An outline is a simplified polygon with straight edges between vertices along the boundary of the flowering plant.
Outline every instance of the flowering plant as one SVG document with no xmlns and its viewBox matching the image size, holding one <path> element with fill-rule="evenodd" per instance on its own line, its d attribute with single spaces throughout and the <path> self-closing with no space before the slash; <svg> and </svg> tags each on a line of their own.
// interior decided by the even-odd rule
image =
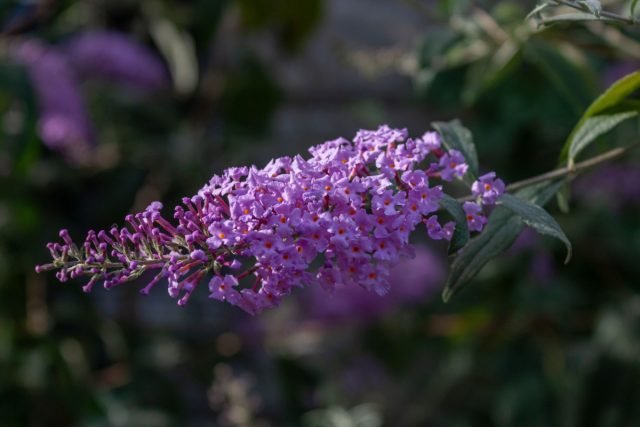
<svg viewBox="0 0 640 427">
<path fill-rule="evenodd" d="M 101 280 L 107 290 L 153 271 L 157 272 L 140 292 L 146 294 L 162 279 L 168 282 L 168 294 L 184 306 L 200 283 L 207 278 L 210 297 L 236 306 L 253 315 L 274 306 L 296 286 L 311 285 L 331 290 L 340 284 L 358 285 L 382 295 L 388 291 L 390 267 L 402 257 L 411 255 L 410 235 L 423 223 L 430 239 L 451 241 L 449 252 L 453 257 L 451 272 L 443 293 L 445 301 L 461 289 L 490 260 L 508 248 L 525 226 L 559 239 L 567 246 L 567 262 L 571 258 L 572 246 L 559 225 L 542 207 L 557 193 L 560 206 L 567 210 L 568 181 L 578 172 L 624 153 L 629 147 L 615 149 L 581 163 L 574 162 L 579 154 L 601 135 L 638 113 L 637 105 L 626 100 L 640 85 L 640 73 L 633 73 L 617 81 L 589 107 L 568 138 L 559 160 L 567 166 L 506 187 L 493 171 L 480 176 L 476 152 L 470 132 L 457 121 L 433 124 L 435 131 L 410 139 L 406 130 L 381 126 L 376 130 L 358 132 L 352 142 L 342 137 L 311 148 L 309 160 L 300 156 L 277 158 L 261 169 L 254 166 L 231 168 L 216 176 L 196 194 L 174 209 L 174 223 L 162 216 L 162 204 L 154 201 L 145 211 L 126 216 L 127 227 L 89 232 L 83 244 L 76 246 L 66 230 L 59 232 L 63 242 L 48 244 L 54 262 L 35 267 L 37 271 L 56 270 L 59 281 L 85 276 L 90 279 L 83 289 L 88 292 Z M 443 182 L 463 181 L 472 194 L 457 200 L 446 193 Z M 480 233 L 470 240 L 470 232 Z M 453 220 L 445 221 L 443 213 Z"/>
<path fill-rule="evenodd" d="M 56 269 L 59 281 L 85 276 L 90 278 L 83 290 L 90 291 L 99 280 L 108 289 L 139 277 L 150 271 L 158 272 L 140 292 L 147 294 L 160 280 L 167 279 L 169 294 L 184 306 L 203 278 L 210 276 L 208 287 L 211 298 L 227 302 L 253 314 L 274 306 L 296 286 L 311 285 L 331 290 L 338 284 L 358 285 L 382 295 L 388 292 L 390 267 L 403 256 L 411 255 L 410 235 L 422 223 L 430 239 L 451 241 L 450 253 L 454 254 L 467 244 L 470 232 L 481 232 L 487 222 L 486 211 L 500 200 L 536 228 L 566 240 L 556 222 L 539 207 L 512 196 L 506 199 L 504 182 L 491 172 L 477 178 L 477 160 L 469 132 L 456 121 L 433 124 L 439 132 L 428 132 L 419 138 L 409 138 L 406 130 L 380 126 L 376 131 L 359 131 L 352 142 L 342 137 L 311 148 L 309 160 L 299 156 L 275 159 L 262 169 L 255 167 L 235 167 L 215 176 L 198 193 L 174 209 L 174 224 L 161 215 L 162 203 L 154 202 L 145 211 L 126 216 L 128 226 L 99 232 L 90 231 L 82 245 L 76 246 L 65 229 L 59 232 L 63 242 L 48 244 L 54 262 L 36 267 L 38 271 Z M 460 202 L 445 194 L 442 183 L 455 180 L 470 183 L 471 196 Z M 439 212 L 443 207 L 455 220 L 445 222 Z M 457 288 L 453 286 L 445 290 L 445 298 Z"/>
</svg>

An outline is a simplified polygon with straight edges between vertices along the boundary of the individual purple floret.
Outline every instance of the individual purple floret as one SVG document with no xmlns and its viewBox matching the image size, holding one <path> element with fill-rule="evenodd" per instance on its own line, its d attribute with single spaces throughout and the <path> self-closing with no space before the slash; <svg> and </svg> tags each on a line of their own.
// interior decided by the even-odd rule
<svg viewBox="0 0 640 427">
<path fill-rule="evenodd" d="M 455 178 L 460 178 L 464 176 L 468 170 L 468 166 L 462 154 L 456 150 L 450 150 L 450 152 L 443 155 L 440 159 L 439 166 L 442 168 L 441 173 L 441 178 L 446 181 L 451 181 Z"/>
<path fill-rule="evenodd" d="M 463 209 L 466 215 L 467 221 L 468 226 L 470 231 L 474 231 L 481 232 L 487 222 L 487 218 L 482 214 L 482 206 L 476 203 L 472 202 L 465 202 L 463 205 Z"/>
<path fill-rule="evenodd" d="M 414 254 L 408 238 L 422 222 L 426 225 L 428 235 L 435 239 L 450 239 L 454 229 L 453 221 L 442 225 L 437 215 L 443 188 L 430 182 L 443 176 L 442 171 L 451 169 L 449 162 L 442 165 L 441 159 L 447 156 L 466 166 L 456 153 L 452 156 L 436 147 L 437 134 L 431 133 L 418 140 L 409 139 L 406 131 L 382 126 L 374 131 L 359 131 L 353 142 L 341 138 L 310 148 L 311 158 L 285 157 L 273 160 L 260 170 L 256 166 L 227 169 L 223 175 L 216 175 L 194 197 L 186 198 L 174 211 L 174 222 L 161 216 L 162 205 L 156 201 L 144 211 L 126 217 L 127 226 L 98 232 L 90 231 L 83 244 L 75 246 L 65 229 L 61 233 L 62 243 L 49 243 L 53 263 L 37 267 L 37 271 L 56 269 L 59 281 L 82 276 L 91 278 L 84 288 L 87 292 L 100 280 L 108 289 L 155 270 L 155 275 L 141 292 L 146 294 L 160 281 L 168 281 L 168 293 L 183 306 L 205 277 L 209 282 L 210 298 L 228 302 L 252 314 L 274 306 L 296 286 L 313 285 L 330 291 L 340 287 L 357 285 L 383 296 L 389 291 L 392 267 L 403 257 Z M 471 229 L 479 231 L 484 220 L 480 203 L 466 203 Z"/>
<path fill-rule="evenodd" d="M 487 205 L 494 205 L 496 201 L 505 191 L 505 184 L 501 179 L 497 178 L 495 172 L 490 172 L 478 178 L 472 185 L 472 195 L 479 198 L 482 204 Z"/>
<path fill-rule="evenodd" d="M 24 66 L 32 83 L 39 107 L 40 113 L 38 125 L 38 131 L 43 143 L 52 149 L 62 152 L 74 161 L 83 161 L 88 154 L 93 137 L 93 130 L 79 86 L 75 78 L 74 72 L 68 62 L 66 57 L 53 48 L 34 40 L 27 40 L 15 44 L 10 47 L 10 54 L 13 60 Z"/>
<path fill-rule="evenodd" d="M 168 72 L 164 64 L 157 54 L 147 47 L 125 34 L 111 31 L 89 31 L 70 38 L 62 48 L 67 55 L 71 64 L 83 78 L 106 80 L 125 85 L 131 88 L 148 91 L 165 88 L 169 85 L 169 77 Z"/>
</svg>

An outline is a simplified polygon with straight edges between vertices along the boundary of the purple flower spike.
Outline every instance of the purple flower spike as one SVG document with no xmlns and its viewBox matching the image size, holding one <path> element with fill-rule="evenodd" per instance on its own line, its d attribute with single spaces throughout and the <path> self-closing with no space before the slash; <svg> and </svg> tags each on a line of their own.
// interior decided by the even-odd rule
<svg viewBox="0 0 640 427">
<path fill-rule="evenodd" d="M 91 31 L 77 35 L 69 40 L 64 47 L 70 62 L 80 75 L 86 78 L 94 78 L 126 85 L 132 88 L 148 91 L 169 87 L 169 76 L 165 66 L 157 54 L 149 48 L 126 35 L 121 33 L 108 31 Z"/>
<path fill-rule="evenodd" d="M 480 199 L 483 205 L 494 205 L 496 201 L 505 191 L 505 184 L 501 179 L 497 178 L 495 172 L 490 172 L 478 178 L 472 185 L 472 194 Z"/>
<path fill-rule="evenodd" d="M 156 277 L 140 292 L 147 294 L 156 284 L 166 280 L 169 295 L 185 305 L 201 281 L 209 280 L 210 298 L 230 303 L 253 315 L 276 305 L 296 287 L 307 285 L 333 291 L 348 286 L 360 286 L 374 294 L 385 295 L 391 291 L 392 268 L 403 258 L 414 254 L 409 235 L 423 222 L 431 239 L 451 239 L 454 229 L 453 221 L 442 226 L 436 213 L 443 194 L 442 186 L 429 183 L 440 173 L 430 174 L 441 159 L 447 157 L 445 164 L 460 162 L 455 166 L 446 166 L 453 176 L 460 176 L 467 170 L 458 153 L 445 153 L 430 144 L 421 144 L 409 138 L 406 131 L 382 126 L 377 131 L 359 131 L 353 143 L 341 138 L 313 147 L 310 159 L 285 157 L 271 161 L 265 168 L 233 168 L 213 177 L 194 197 L 186 198 L 174 209 L 173 222 L 161 216 L 162 204 L 155 202 L 142 212 L 126 217 L 127 226 L 99 232 L 90 231 L 82 245 L 75 245 L 65 230 L 61 234 L 62 243 L 48 244 L 54 262 L 37 267 L 37 271 L 58 270 L 57 277 L 61 282 L 81 276 L 89 277 L 88 291 L 100 280 L 108 290 L 155 269 Z M 480 231 L 486 220 L 478 203 L 464 203 L 471 230 Z"/>
</svg>

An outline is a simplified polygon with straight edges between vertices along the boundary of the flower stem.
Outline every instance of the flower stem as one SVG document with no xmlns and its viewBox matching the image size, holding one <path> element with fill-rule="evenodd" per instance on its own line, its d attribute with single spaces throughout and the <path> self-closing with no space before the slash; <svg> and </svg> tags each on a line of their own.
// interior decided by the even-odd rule
<svg viewBox="0 0 640 427">
<path fill-rule="evenodd" d="M 620 157 L 629 151 L 640 146 L 640 143 L 635 143 L 627 146 L 615 148 L 604 153 L 581 162 L 575 164 L 571 167 L 565 167 L 553 170 L 540 175 L 536 176 L 520 181 L 511 184 L 506 187 L 506 191 L 511 192 L 542 182 L 560 177 L 576 175 L 602 163 Z"/>
<path fill-rule="evenodd" d="M 621 157 L 629 151 L 640 146 L 640 142 L 623 147 L 619 147 L 570 166 L 560 168 L 529 178 L 507 185 L 505 191 L 511 192 L 543 182 L 564 177 L 570 177 L 572 178 L 585 171 L 602 163 Z M 473 200 L 474 196 L 468 196 L 466 197 L 456 199 L 461 202 Z"/>
</svg>

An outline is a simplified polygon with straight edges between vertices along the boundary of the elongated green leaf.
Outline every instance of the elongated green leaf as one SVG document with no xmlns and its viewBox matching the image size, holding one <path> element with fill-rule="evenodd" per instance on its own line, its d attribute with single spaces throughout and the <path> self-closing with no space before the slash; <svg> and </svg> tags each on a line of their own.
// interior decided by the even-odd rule
<svg viewBox="0 0 640 427">
<path fill-rule="evenodd" d="M 573 161 L 569 156 L 570 150 L 576 135 L 584 124 L 589 118 L 599 114 L 610 108 L 614 107 L 624 101 L 627 97 L 640 88 L 640 72 L 634 72 L 620 79 L 614 83 L 588 107 L 570 134 L 561 152 L 559 161 L 562 164 L 570 160 Z"/>
<path fill-rule="evenodd" d="M 528 20 L 534 17 L 539 18 L 541 17 L 540 13 L 545 9 L 550 6 L 551 6 L 551 4 L 547 2 L 543 2 L 545 3 L 538 4 L 525 18 L 525 20 Z"/>
<path fill-rule="evenodd" d="M 559 208 L 562 213 L 566 214 L 570 212 L 570 206 L 571 192 L 570 183 L 566 182 L 558 192 L 556 196 L 557 202 Z"/>
<path fill-rule="evenodd" d="M 601 114 L 587 118 L 576 133 L 569 150 L 569 158 L 573 160 L 585 148 L 592 142 L 600 136 L 606 133 L 621 123 L 627 120 L 638 116 L 639 111 L 636 106 L 631 109 L 609 114 Z"/>
<path fill-rule="evenodd" d="M 427 92 L 441 72 L 447 70 L 452 67 L 459 66 L 459 64 L 451 63 L 447 58 L 447 54 L 460 39 L 460 35 L 446 27 L 441 29 L 428 29 L 422 40 L 421 45 L 418 50 L 418 54 L 419 70 L 415 77 L 415 82 L 421 92 Z"/>
<path fill-rule="evenodd" d="M 466 104 L 470 104 L 476 101 L 479 96 L 499 83 L 503 80 L 517 67 L 521 60 L 520 44 L 508 39 L 492 54 L 482 60 L 477 61 L 468 68 L 465 85 L 463 92 L 463 100 Z"/>
<path fill-rule="evenodd" d="M 602 11 L 602 6 L 599 0 L 582 0 L 578 2 L 578 3 L 586 7 L 589 11 L 590 12 L 597 17 L 600 17 L 600 15 Z"/>
<path fill-rule="evenodd" d="M 463 248 L 452 262 L 449 275 L 442 297 L 445 302 L 464 288 L 475 275 L 492 259 L 496 257 L 510 247 L 525 226 L 520 216 L 504 206 L 497 206 L 489 217 L 488 224 L 480 235 L 470 240 L 468 244 Z M 563 184 L 565 180 L 556 180 L 523 189 L 517 193 L 519 197 L 542 206 L 548 202 Z"/>
<path fill-rule="evenodd" d="M 442 297 L 445 302 L 462 289 L 492 259 L 504 252 L 513 243 L 524 227 L 522 220 L 510 210 L 504 207 L 495 207 L 484 230 L 481 234 L 473 239 L 469 243 L 452 262 L 448 279 Z"/>
<path fill-rule="evenodd" d="M 450 242 L 448 252 L 450 255 L 455 253 L 465 246 L 469 240 L 470 237 L 465 213 L 460 202 L 445 193 L 440 201 L 440 206 L 451 214 L 456 224 L 452 238 Z"/>
<path fill-rule="evenodd" d="M 443 145 L 449 150 L 454 149 L 460 151 L 465 158 L 469 166 L 469 174 L 472 181 L 478 176 L 478 160 L 476 151 L 471 132 L 460 123 L 458 119 L 448 122 L 435 122 L 430 125 L 440 134 Z"/>
<path fill-rule="evenodd" d="M 638 0 L 632 0 L 630 6 L 630 16 L 633 17 L 634 17 L 635 13 L 635 10 L 637 6 L 638 2 Z"/>
<path fill-rule="evenodd" d="M 497 203 L 512 211 L 520 217 L 525 224 L 533 228 L 538 232 L 542 234 L 557 238 L 565 244 L 567 252 L 565 263 L 568 263 L 572 254 L 572 247 L 570 242 L 560 226 L 552 216 L 541 207 L 510 194 L 503 194 Z"/>
<path fill-rule="evenodd" d="M 593 101 L 583 114 L 567 139 L 561 151 L 559 158 L 559 164 L 573 164 L 578 153 L 585 149 L 588 145 L 596 139 L 595 137 L 585 142 L 578 139 L 578 136 L 583 136 L 589 133 L 582 130 L 588 120 L 593 117 L 620 106 L 624 103 L 627 97 L 640 88 L 640 72 L 634 72 L 623 77 L 615 82 L 601 95 Z M 570 194 L 568 183 L 558 195 L 557 201 L 560 208 L 563 212 L 568 211 L 568 202 Z M 579 149 L 571 148 L 575 145 L 579 145 Z M 574 155 L 570 155 L 573 151 Z"/>
<path fill-rule="evenodd" d="M 595 14 L 584 12 L 573 12 L 571 13 L 566 13 L 544 18 L 541 22 L 541 25 L 548 26 L 554 24 L 566 22 L 574 22 L 597 21 L 601 21 L 615 23 L 619 22 L 613 19 L 600 16 L 596 16 Z"/>
<path fill-rule="evenodd" d="M 533 38 L 523 47 L 524 54 L 546 77 L 554 87 L 574 111 L 576 115 L 581 114 L 587 107 L 594 93 L 592 89 L 590 72 L 575 61 L 571 60 L 571 56 L 563 54 L 557 47 L 553 46 L 541 39 Z"/>
</svg>

